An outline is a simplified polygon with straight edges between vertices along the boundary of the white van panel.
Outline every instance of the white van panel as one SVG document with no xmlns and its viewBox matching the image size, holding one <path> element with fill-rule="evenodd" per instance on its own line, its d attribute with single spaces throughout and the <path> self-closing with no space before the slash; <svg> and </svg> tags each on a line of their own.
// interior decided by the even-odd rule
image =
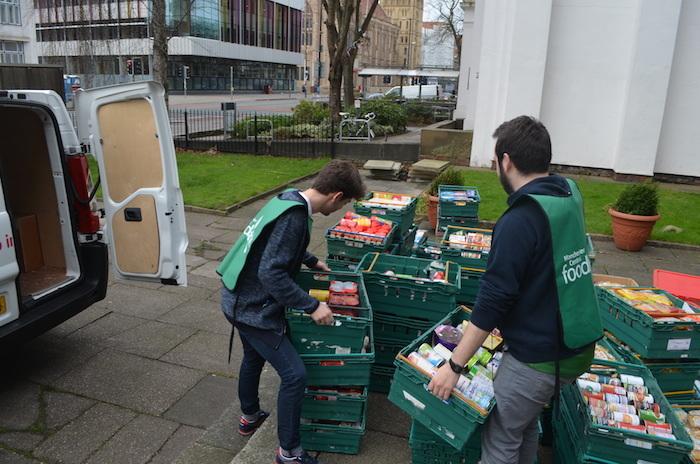
<svg viewBox="0 0 700 464">
<path fill-rule="evenodd" d="M 4 195 L 0 187 L 0 300 L 4 298 L 4 305 L 0 306 L 0 327 L 15 320 L 19 317 L 19 308 L 15 281 L 20 272 L 15 253 L 14 242 L 10 218 L 5 205 Z"/>
</svg>

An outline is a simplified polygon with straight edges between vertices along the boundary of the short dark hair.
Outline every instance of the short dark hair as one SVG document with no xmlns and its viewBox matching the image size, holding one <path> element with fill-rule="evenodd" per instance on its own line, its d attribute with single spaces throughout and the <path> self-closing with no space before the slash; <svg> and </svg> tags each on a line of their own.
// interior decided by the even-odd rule
<svg viewBox="0 0 700 464">
<path fill-rule="evenodd" d="M 504 153 L 508 153 L 511 160 L 517 169 L 524 174 L 548 172 L 552 157 L 550 136 L 545 126 L 538 120 L 530 116 L 523 115 L 501 124 L 493 133 L 493 137 L 496 138 L 495 153 L 500 164 L 502 161 Z"/>
<path fill-rule="evenodd" d="M 345 198 L 356 199 L 364 198 L 365 194 L 365 186 L 358 170 L 352 162 L 341 160 L 331 160 L 320 172 L 313 183 L 312 188 L 323 194 L 328 194 L 341 192 Z"/>
</svg>

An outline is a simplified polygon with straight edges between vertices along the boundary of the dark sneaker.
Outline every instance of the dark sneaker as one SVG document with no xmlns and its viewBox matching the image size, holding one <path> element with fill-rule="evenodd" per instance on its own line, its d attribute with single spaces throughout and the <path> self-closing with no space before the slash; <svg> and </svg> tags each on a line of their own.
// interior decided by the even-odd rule
<svg viewBox="0 0 700 464">
<path fill-rule="evenodd" d="M 275 464 L 322 464 L 318 460 L 310 455 L 304 450 L 303 455 L 291 458 L 282 457 L 282 456 L 278 447 L 276 454 Z"/>
<path fill-rule="evenodd" d="M 264 422 L 269 416 L 269 412 L 261 411 L 259 415 L 257 420 L 252 422 L 247 420 L 241 416 L 239 423 L 239 434 L 243 436 L 248 436 L 254 433 Z"/>
</svg>

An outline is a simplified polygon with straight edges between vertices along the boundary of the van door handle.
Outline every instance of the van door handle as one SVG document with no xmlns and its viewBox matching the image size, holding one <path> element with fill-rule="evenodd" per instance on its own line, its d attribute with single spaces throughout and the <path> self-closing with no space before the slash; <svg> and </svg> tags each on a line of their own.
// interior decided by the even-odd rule
<svg viewBox="0 0 700 464">
<path fill-rule="evenodd" d="M 140 222 L 142 221 L 142 217 L 141 210 L 140 208 L 125 208 L 124 213 L 125 220 L 128 222 Z"/>
</svg>

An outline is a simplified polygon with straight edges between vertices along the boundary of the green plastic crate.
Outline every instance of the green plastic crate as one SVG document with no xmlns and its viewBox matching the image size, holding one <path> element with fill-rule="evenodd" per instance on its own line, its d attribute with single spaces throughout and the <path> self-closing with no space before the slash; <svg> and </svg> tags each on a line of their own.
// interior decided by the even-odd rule
<svg viewBox="0 0 700 464">
<path fill-rule="evenodd" d="M 477 464 L 481 454 L 480 429 L 474 434 L 463 450 L 458 451 L 446 443 L 439 437 L 415 420 L 412 423 L 409 439 L 414 464 L 417 462 L 432 464 Z"/>
<path fill-rule="evenodd" d="M 360 447 L 362 438 L 365 432 L 366 416 L 366 408 L 361 422 L 332 424 L 324 423 L 302 421 L 300 425 L 301 441 L 302 446 L 305 450 L 349 454 L 358 454 Z"/>
<path fill-rule="evenodd" d="M 674 464 L 682 462 L 683 457 L 692 450 L 692 440 L 672 410 L 671 406 L 661 392 L 656 381 L 647 368 L 642 366 L 596 360 L 596 368 L 590 368 L 591 372 L 606 374 L 612 369 L 618 373 L 635 375 L 643 378 L 648 389 L 673 429 L 675 440 L 594 424 L 591 420 L 587 406 L 578 388 L 575 384 L 565 386 L 562 391 L 562 415 L 569 423 L 572 440 L 576 447 L 578 457 L 582 456 L 626 464 L 636 464 L 640 461 Z"/>
<path fill-rule="evenodd" d="M 599 288 L 598 298 L 601 317 L 604 328 L 610 332 L 643 358 L 668 360 L 681 358 L 700 359 L 700 324 L 684 322 L 656 322 L 653 318 L 629 305 L 609 288 Z M 666 295 L 678 308 L 684 304 L 681 300 L 662 290 L 638 287 L 631 289 L 642 290 L 651 290 Z"/>
<path fill-rule="evenodd" d="M 340 308 L 358 310 L 358 317 L 339 315 L 334 316 L 336 323 L 332 326 L 318 325 L 311 319 L 310 315 L 302 311 L 287 308 L 286 317 L 291 341 L 300 354 L 336 354 L 359 353 L 362 349 L 367 328 L 372 324 L 372 313 L 363 281 L 358 274 L 337 272 L 329 273 L 307 270 L 301 270 L 295 279 L 301 288 L 307 292 L 311 289 L 327 290 L 333 280 L 354 282 L 358 285 L 359 306 L 346 307 L 338 306 Z"/>
<path fill-rule="evenodd" d="M 392 342 L 404 346 L 413 341 L 424 332 L 435 324 L 427 320 L 407 317 L 396 316 L 388 314 L 379 313 L 375 313 L 373 321 L 374 332 L 375 336 L 385 341 Z"/>
<path fill-rule="evenodd" d="M 442 259 L 442 252 L 440 248 L 439 244 L 429 241 L 427 241 L 422 244 L 418 245 L 414 250 L 412 256 L 414 257 L 423 259 L 440 260 Z"/>
<path fill-rule="evenodd" d="M 700 378 L 700 362 L 694 361 L 677 360 L 672 362 L 668 362 L 652 360 L 644 360 L 646 366 L 651 372 L 662 390 L 666 396 L 673 396 L 674 392 L 677 397 L 679 393 L 689 395 L 693 394 L 695 380 Z"/>
<path fill-rule="evenodd" d="M 343 257 L 328 256 L 325 261 L 331 270 L 340 272 L 344 272 L 357 273 L 357 268 L 359 264 L 359 260 L 350 259 Z"/>
<path fill-rule="evenodd" d="M 561 464 L 616 464 L 615 462 L 602 459 L 593 458 L 589 456 L 576 454 L 578 450 L 574 442 L 573 434 L 570 430 L 568 412 L 563 409 L 558 419 L 553 422 L 553 435 L 555 444 L 554 449 L 556 453 L 554 462 Z"/>
<path fill-rule="evenodd" d="M 612 335 L 605 331 L 604 337 L 597 341 L 597 345 L 604 348 L 615 358 L 614 362 L 619 362 L 637 365 L 642 365 L 643 363 L 626 347 L 620 344 Z"/>
<path fill-rule="evenodd" d="M 457 450 L 462 450 L 479 427 L 484 424 L 495 403 L 493 399 L 486 410 L 468 400 L 464 400 L 453 393 L 447 404 L 429 392 L 426 387 L 430 380 L 428 375 L 420 372 L 409 363 L 406 358 L 411 352 L 416 350 L 420 344 L 432 340 L 433 332 L 440 324 L 457 324 L 470 318 L 470 310 L 465 307 L 458 307 L 431 328 L 401 351 L 395 362 L 397 366 L 389 395 L 389 399 L 401 409 L 441 438 Z"/>
<path fill-rule="evenodd" d="M 365 335 L 369 337 L 369 347 L 365 353 L 353 353 L 341 355 L 329 354 L 299 354 L 307 370 L 307 385 L 320 386 L 364 386 L 369 385 L 370 377 L 370 370 L 375 358 L 373 334 L 371 325 Z"/>
<path fill-rule="evenodd" d="M 447 282 L 432 282 L 416 280 L 408 277 L 388 276 L 383 273 L 390 270 L 396 274 L 415 275 L 430 264 L 431 260 L 381 254 L 368 254 L 363 260 L 358 268 L 362 273 L 371 303 L 375 313 L 391 314 L 403 317 L 421 318 L 430 321 L 436 321 L 443 318 L 447 314 L 456 306 L 456 295 L 461 287 L 459 276 L 460 270 L 458 264 L 446 262 L 446 272 Z"/>
<path fill-rule="evenodd" d="M 455 262 L 464 268 L 477 269 L 485 270 L 487 265 L 490 249 L 472 250 L 474 249 L 458 249 L 450 247 L 448 242 L 449 234 L 457 231 L 481 233 L 487 235 L 492 235 L 493 231 L 489 229 L 485 229 L 470 227 L 449 226 L 442 241 L 440 246 L 442 251 L 442 259 Z"/>
<path fill-rule="evenodd" d="M 382 242 L 378 244 L 368 243 L 358 239 L 364 235 L 360 233 L 343 232 L 346 238 L 332 237 L 330 228 L 326 231 L 327 251 L 329 255 L 350 258 L 360 260 L 368 253 L 388 251 L 392 246 L 394 234 L 397 233 L 397 226 L 393 224 L 391 230 L 387 236 L 383 238 Z M 357 237 L 357 239 L 350 238 Z"/>
<path fill-rule="evenodd" d="M 375 216 L 392 221 L 398 228 L 398 232 L 399 236 L 404 236 L 412 226 L 415 217 L 415 213 L 418 201 L 414 196 L 410 203 L 406 206 L 400 209 L 394 208 L 374 206 L 364 206 L 359 201 L 355 202 L 353 206 L 356 213 L 367 217 Z M 369 192 L 364 200 L 371 199 L 375 192 Z M 409 196 L 411 195 L 397 194 L 404 196 Z"/>
<path fill-rule="evenodd" d="M 316 387 L 307 387 L 302 405 L 302 417 L 306 419 L 315 420 L 325 420 L 347 422 L 361 422 L 366 406 L 368 395 L 368 391 L 367 387 L 362 388 L 362 392 L 356 393 L 350 393 L 334 388 L 329 388 L 323 389 Z"/>
<path fill-rule="evenodd" d="M 387 395 L 389 392 L 394 373 L 395 366 L 387 367 L 374 364 L 371 369 L 371 378 L 369 388 L 371 392 L 379 393 Z"/>
<path fill-rule="evenodd" d="M 389 339 L 383 339 L 375 336 L 375 365 L 378 365 L 391 367 L 393 373 L 394 360 L 397 354 L 405 347 L 406 343 Z"/>
<path fill-rule="evenodd" d="M 478 188 L 469 186 L 440 185 L 438 189 L 438 195 L 439 199 L 438 208 L 438 214 L 442 217 L 468 217 L 470 218 L 477 217 L 481 198 L 479 194 Z M 443 198 L 443 193 L 450 194 L 447 192 L 463 191 L 474 190 L 476 194 L 476 201 L 468 201 Z"/>
<path fill-rule="evenodd" d="M 478 217 L 438 217 L 436 232 L 436 235 L 440 238 L 443 236 L 448 226 L 464 227 L 473 228 L 478 228 L 480 224 Z"/>
<path fill-rule="evenodd" d="M 475 303 L 481 280 L 485 271 L 480 269 L 465 268 L 461 267 L 461 288 L 459 293 L 457 296 L 457 303 L 461 304 L 472 305 Z"/>
<path fill-rule="evenodd" d="M 414 225 L 414 226 L 410 228 L 408 232 L 399 239 L 397 239 L 398 235 L 394 237 L 396 241 L 395 245 L 399 246 L 397 253 L 391 253 L 406 256 L 410 256 L 413 250 L 415 238 L 417 233 L 418 227 Z"/>
</svg>

